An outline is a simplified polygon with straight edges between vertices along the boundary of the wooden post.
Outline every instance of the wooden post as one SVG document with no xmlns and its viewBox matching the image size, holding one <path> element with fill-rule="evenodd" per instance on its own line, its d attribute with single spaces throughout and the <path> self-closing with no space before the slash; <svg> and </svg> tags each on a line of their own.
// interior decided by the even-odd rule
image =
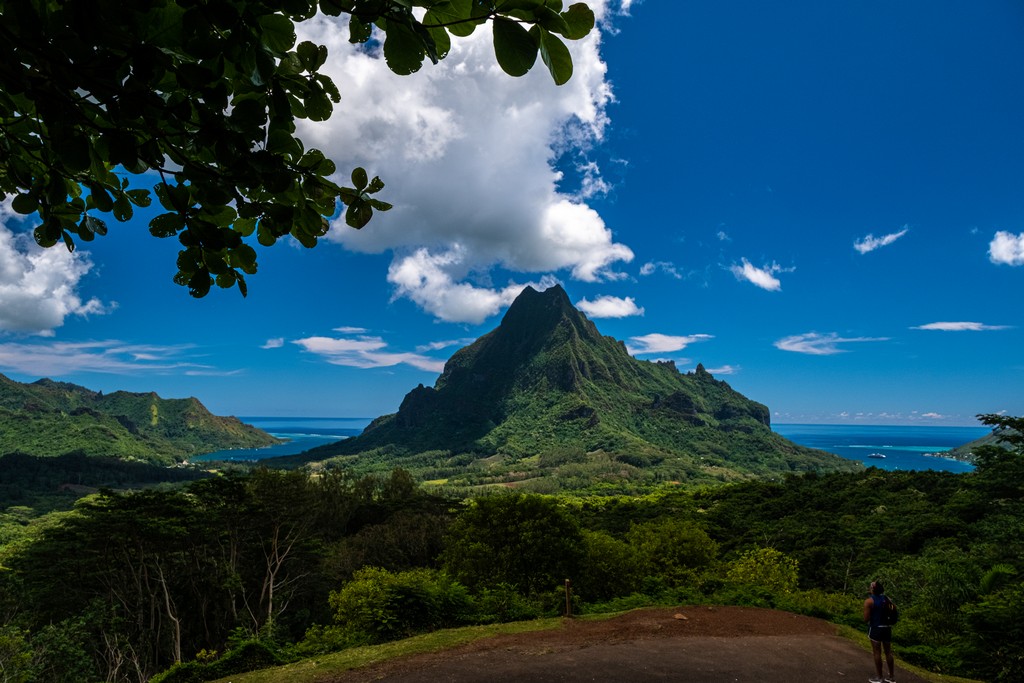
<svg viewBox="0 0 1024 683">
<path fill-rule="evenodd" d="M 565 615 L 568 619 L 572 617 L 571 592 L 571 583 L 570 579 L 565 579 L 565 596 L 566 604 Z"/>
</svg>

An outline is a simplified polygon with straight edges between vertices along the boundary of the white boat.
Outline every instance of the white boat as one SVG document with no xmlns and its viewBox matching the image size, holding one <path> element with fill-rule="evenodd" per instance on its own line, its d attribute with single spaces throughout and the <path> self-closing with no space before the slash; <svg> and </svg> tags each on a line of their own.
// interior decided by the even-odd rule
<svg viewBox="0 0 1024 683">
<path fill-rule="evenodd" d="M 886 454 L 879 453 L 875 452 L 877 453 L 872 453 L 867 456 L 869 458 L 882 459 L 886 458 Z"/>
</svg>

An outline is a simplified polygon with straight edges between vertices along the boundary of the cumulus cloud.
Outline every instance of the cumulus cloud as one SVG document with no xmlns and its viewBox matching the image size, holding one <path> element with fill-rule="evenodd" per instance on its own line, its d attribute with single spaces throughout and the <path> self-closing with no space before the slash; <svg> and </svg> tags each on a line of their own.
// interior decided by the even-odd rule
<svg viewBox="0 0 1024 683">
<path fill-rule="evenodd" d="M 648 276 L 660 271 L 665 273 L 676 279 L 681 279 L 684 277 L 678 271 L 674 264 L 670 262 L 658 261 L 656 262 L 650 262 L 643 264 L 640 270 L 640 275 L 644 276 Z"/>
<path fill-rule="evenodd" d="M 468 274 L 467 254 L 465 248 L 455 247 L 435 255 L 425 248 L 420 248 L 410 255 L 394 260 L 389 268 L 387 279 L 396 287 L 396 297 L 407 297 L 440 320 L 451 322 L 465 322 L 478 324 L 507 306 L 529 285 L 540 291 L 558 283 L 552 276 L 544 276 L 539 282 L 511 283 L 501 289 L 484 287 L 460 280 Z"/>
<path fill-rule="evenodd" d="M 989 257 L 992 263 L 1016 266 L 1024 265 L 1024 232 L 1016 235 L 1006 231 L 998 231 L 989 245 Z"/>
<path fill-rule="evenodd" d="M 998 325 L 989 325 L 978 322 L 935 322 L 913 327 L 909 329 L 926 330 L 953 331 L 982 331 L 1001 330 L 1008 329 L 1008 326 Z"/>
<path fill-rule="evenodd" d="M 831 355 L 846 352 L 840 345 L 851 343 L 888 341 L 890 338 L 876 337 L 878 338 L 866 337 L 844 338 L 834 333 L 822 334 L 810 333 L 786 337 L 775 342 L 775 347 L 782 350 L 814 355 Z"/>
<path fill-rule="evenodd" d="M 88 372 L 127 375 L 176 373 L 189 371 L 212 370 L 207 366 L 193 362 L 183 356 L 193 346 L 187 345 L 167 346 L 128 344 L 115 339 L 74 343 L 64 342 L 38 343 L 0 343 L 0 368 L 28 375 L 54 377 L 81 372 Z"/>
<path fill-rule="evenodd" d="M 565 86 L 555 86 L 541 61 L 523 78 L 507 77 L 496 64 L 489 30 L 478 30 L 470 37 L 453 41 L 451 53 L 441 63 L 404 78 L 391 74 L 379 52 L 348 44 L 344 18 L 321 17 L 301 24 L 302 36 L 327 46 L 331 55 L 324 69 L 342 88 L 343 100 L 329 122 L 304 125 L 299 132 L 307 146 L 320 148 L 344 170 L 360 165 L 387 183 L 380 197 L 396 206 L 392 211 L 376 215 L 368 227 L 356 232 L 337 220 L 327 238 L 358 252 L 395 254 L 388 277 L 398 297 L 406 297 L 442 320 L 473 323 L 493 314 L 509 301 L 505 288 L 488 289 L 465 281 L 470 273 L 486 273 L 496 266 L 514 272 L 547 275 L 566 270 L 573 279 L 590 282 L 621 278 L 616 265 L 633 260 L 631 248 L 616 241 L 611 230 L 586 200 L 609 190 L 596 165 L 585 158 L 585 151 L 603 139 L 612 95 L 600 53 L 601 31 L 570 44 L 575 74 Z M 580 160 L 568 165 L 581 175 L 580 192 L 573 196 L 560 189 L 561 173 L 553 167 L 560 155 L 574 155 Z M 611 3 L 600 0 L 590 4 L 607 25 Z M 428 264 L 432 277 L 403 277 Z"/>
<path fill-rule="evenodd" d="M 284 346 L 284 338 L 276 338 L 268 339 L 265 344 L 260 347 L 263 349 L 273 349 L 280 348 Z"/>
<path fill-rule="evenodd" d="M 44 249 L 37 246 L 27 235 L 14 232 L 7 226 L 17 219 L 6 203 L 0 203 L 0 331 L 50 337 L 62 325 L 67 317 L 104 314 L 115 308 L 116 304 L 105 304 L 95 297 L 84 301 L 78 292 L 79 283 L 92 268 L 92 263 L 86 253 L 78 251 L 71 253 L 61 246 Z"/>
<path fill-rule="evenodd" d="M 870 234 L 861 239 L 854 242 L 854 249 L 860 253 L 865 254 L 887 245 L 891 244 L 906 234 L 910 229 L 905 225 L 903 229 L 895 233 L 891 233 L 877 238 Z"/>
<path fill-rule="evenodd" d="M 730 270 L 738 280 L 746 280 L 763 289 L 770 291 L 781 291 L 781 281 L 775 277 L 775 273 L 793 272 L 795 268 L 786 269 L 775 263 L 759 268 L 752 265 L 747 259 L 743 257 L 741 265 L 732 265 Z"/>
<path fill-rule="evenodd" d="M 319 356 L 330 364 L 368 369 L 406 364 L 421 370 L 440 373 L 443 369 L 445 361 L 428 357 L 418 353 L 386 351 L 388 344 L 379 336 L 361 336 L 354 338 L 341 338 L 314 336 L 296 340 L 292 342 L 308 352 Z"/>
<path fill-rule="evenodd" d="M 632 297 L 623 298 L 606 295 L 598 297 L 594 300 L 583 299 L 576 303 L 577 308 L 591 318 L 620 318 L 634 316 L 642 316 L 645 312 L 643 307 L 638 307 Z"/>
<path fill-rule="evenodd" d="M 633 355 L 641 355 L 655 353 L 667 353 L 682 350 L 690 344 L 713 339 L 713 335 L 701 334 L 682 336 L 675 336 L 655 333 L 631 337 L 626 349 Z"/>
</svg>

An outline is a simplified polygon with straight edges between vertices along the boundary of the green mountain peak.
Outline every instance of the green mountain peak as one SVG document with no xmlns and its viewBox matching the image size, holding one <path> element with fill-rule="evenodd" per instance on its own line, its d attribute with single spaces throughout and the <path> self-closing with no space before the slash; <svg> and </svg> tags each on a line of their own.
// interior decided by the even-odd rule
<svg viewBox="0 0 1024 683">
<path fill-rule="evenodd" d="M 540 292 L 528 286 L 511 305 L 498 326 L 452 356 L 433 387 L 420 386 L 407 393 L 397 413 L 377 418 L 360 436 L 309 451 L 292 459 L 307 462 L 343 456 L 346 462 L 382 457 L 395 467 L 423 461 L 425 453 L 437 453 L 438 467 L 479 461 L 512 463 L 522 461 L 524 471 L 533 467 L 530 458 L 568 450 L 635 468 L 668 468 L 675 479 L 705 480 L 711 477 L 738 478 L 787 472 L 856 469 L 857 465 L 833 455 L 800 447 L 771 432 L 768 408 L 739 394 L 699 365 L 694 372 L 681 374 L 673 362 L 652 362 L 633 359 L 622 342 L 600 334 L 595 325 L 573 306 L 563 288 L 556 286 Z"/>
</svg>

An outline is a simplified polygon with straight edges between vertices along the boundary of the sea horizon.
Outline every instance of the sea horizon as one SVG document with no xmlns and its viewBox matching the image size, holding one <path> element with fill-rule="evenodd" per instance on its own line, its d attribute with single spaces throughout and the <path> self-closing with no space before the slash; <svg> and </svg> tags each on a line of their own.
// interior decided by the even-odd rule
<svg viewBox="0 0 1024 683">
<path fill-rule="evenodd" d="M 937 470 L 955 472 L 968 472 L 973 470 L 972 464 L 944 457 L 942 453 L 986 435 L 992 430 L 985 426 L 832 424 L 818 423 L 776 423 L 772 425 L 773 431 L 800 445 L 827 451 L 848 459 L 886 470 Z M 287 441 L 270 447 L 220 451 L 196 457 L 194 461 L 226 460 L 239 461 L 256 461 L 274 457 L 297 454 L 315 447 L 358 435 L 375 418 L 359 417 L 243 416 L 238 416 L 241 420 Z"/>
</svg>

